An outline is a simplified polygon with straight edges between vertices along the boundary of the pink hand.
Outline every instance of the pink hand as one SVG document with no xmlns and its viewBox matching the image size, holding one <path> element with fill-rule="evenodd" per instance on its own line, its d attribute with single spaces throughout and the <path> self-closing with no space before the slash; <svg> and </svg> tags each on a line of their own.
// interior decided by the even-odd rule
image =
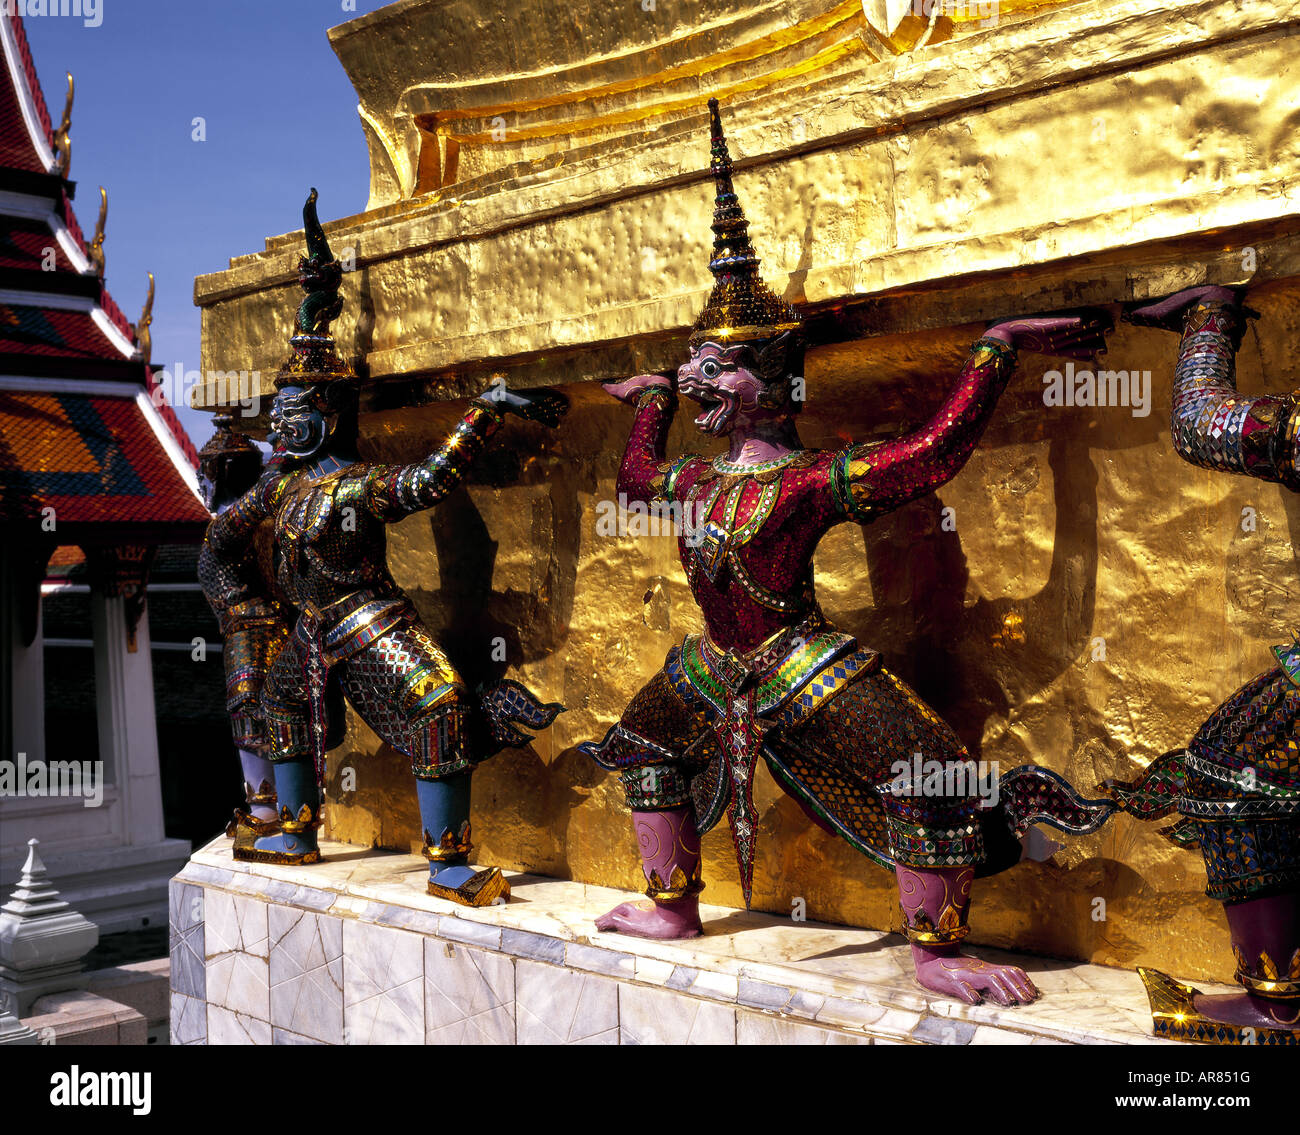
<svg viewBox="0 0 1300 1135">
<path fill-rule="evenodd" d="M 602 383 L 603 388 L 613 397 L 621 401 L 629 403 L 635 402 L 640 393 L 649 388 L 658 386 L 668 390 L 672 390 L 672 384 L 670 380 L 661 375 L 638 375 L 617 383 L 613 382 Z"/>
<path fill-rule="evenodd" d="M 1113 322 L 1107 314 L 1099 309 L 1089 309 L 1084 312 L 1017 318 L 1000 321 L 985 332 L 986 336 L 1001 339 L 1019 350 L 1084 360 L 1092 360 L 1105 349 L 1105 334 L 1113 328 Z"/>
</svg>

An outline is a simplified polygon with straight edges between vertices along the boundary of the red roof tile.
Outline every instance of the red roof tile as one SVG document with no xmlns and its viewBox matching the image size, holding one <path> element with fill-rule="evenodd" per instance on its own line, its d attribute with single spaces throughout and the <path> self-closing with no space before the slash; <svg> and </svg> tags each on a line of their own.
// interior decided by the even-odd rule
<svg viewBox="0 0 1300 1135">
<path fill-rule="evenodd" d="M 149 388 L 150 399 L 192 467 L 198 469 L 199 454 L 167 398 L 166 391 L 158 389 L 157 375 L 150 375 Z"/>
<path fill-rule="evenodd" d="M 4 6 L 10 13 L 14 38 L 18 51 L 21 66 L 34 102 L 38 119 L 47 142 L 52 142 L 53 134 L 53 126 L 38 78 L 32 53 L 26 35 L 22 18 L 15 5 L 9 4 Z"/>
<path fill-rule="evenodd" d="M 25 305 L 0 305 L 0 354 L 69 360 L 65 377 L 80 378 L 76 360 L 105 359 L 121 364 L 125 356 L 86 312 L 64 309 L 51 295 L 51 302 Z M 59 273 L 77 272 L 45 223 L 12 217 L 0 217 L 0 268 L 40 269 L 46 247 L 56 247 L 56 268 Z M 8 64 L 0 59 L 0 167 L 46 172 L 25 123 Z M 0 1 L 0 20 L 8 20 L 16 53 L 16 67 L 35 107 L 38 126 L 47 143 L 52 143 L 53 129 L 20 14 Z M 197 452 L 172 407 L 159 397 L 154 399 L 159 415 L 188 460 L 197 467 Z M 73 241 L 88 255 L 89 248 L 64 185 L 51 207 L 63 220 Z M 134 328 L 101 281 L 96 299 L 106 318 L 129 340 L 134 340 Z M 155 384 L 145 365 L 139 364 L 141 388 L 151 392 Z M 62 363 L 46 364 L 40 373 L 47 373 L 52 365 L 61 371 Z"/>
<path fill-rule="evenodd" d="M 60 246 L 45 222 L 33 219 L 7 218 L 0 228 L 0 268 L 14 268 L 76 274 L 76 269 Z M 47 260 L 47 250 L 53 250 L 53 256 Z M 52 264 L 53 268 L 45 268 L 46 263 Z"/>
<path fill-rule="evenodd" d="M 43 508 L 51 507 L 59 524 L 166 523 L 206 523 L 210 516 L 180 476 L 134 398 L 52 393 L 0 391 L 0 521 L 40 519 Z"/>
<path fill-rule="evenodd" d="M 0 303 L 0 345 L 5 353 L 56 356 L 72 358 L 123 358 L 122 353 L 95 324 L 89 312 L 54 308 Z M 75 377 L 75 371 L 69 371 L 69 377 Z"/>
<path fill-rule="evenodd" d="M 46 171 L 27 128 L 8 68 L 4 66 L 0 75 L 0 166 L 42 173 Z M 23 73 L 35 107 L 39 125 L 48 144 L 52 136 L 52 128 L 21 18 L 14 5 L 0 3 L 0 19 L 9 20 L 18 55 L 18 69 Z"/>
</svg>

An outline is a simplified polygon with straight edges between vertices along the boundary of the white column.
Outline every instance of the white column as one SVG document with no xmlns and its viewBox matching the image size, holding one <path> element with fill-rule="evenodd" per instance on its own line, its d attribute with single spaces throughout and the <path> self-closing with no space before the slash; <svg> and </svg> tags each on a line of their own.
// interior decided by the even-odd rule
<svg viewBox="0 0 1300 1135">
<path fill-rule="evenodd" d="M 96 698 L 101 760 L 112 763 L 115 780 L 123 800 L 126 824 L 125 841 L 129 844 L 154 843 L 163 839 L 164 831 L 150 640 L 147 608 L 140 618 L 136 633 L 137 651 L 129 653 L 123 597 L 108 597 L 95 588 L 92 595 Z"/>
</svg>

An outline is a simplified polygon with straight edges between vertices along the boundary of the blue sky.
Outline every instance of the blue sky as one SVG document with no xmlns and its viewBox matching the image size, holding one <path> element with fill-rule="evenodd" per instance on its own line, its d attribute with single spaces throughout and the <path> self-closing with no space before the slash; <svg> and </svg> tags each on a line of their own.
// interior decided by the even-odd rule
<svg viewBox="0 0 1300 1135">
<path fill-rule="evenodd" d="M 326 29 L 385 5 L 379 2 L 342 0 L 99 0 L 99 27 L 74 17 L 29 15 L 24 23 L 53 121 L 58 125 L 69 70 L 77 81 L 71 132 L 77 217 L 89 238 L 97 218 L 99 184 L 109 191 L 105 247 L 108 288 L 129 319 L 138 318 L 151 270 L 158 280 L 153 323 L 153 361 L 170 369 L 199 367 L 200 316 L 193 304 L 193 277 L 226 267 L 230 257 L 262 248 L 264 237 L 301 227 L 301 206 L 311 185 L 319 189 L 322 220 L 361 212 L 367 200 L 368 160 L 352 86 L 328 43 Z M 211 433 L 209 415 L 177 407 L 197 446 Z M 206 119 L 206 141 L 192 140 L 194 117 Z"/>
</svg>

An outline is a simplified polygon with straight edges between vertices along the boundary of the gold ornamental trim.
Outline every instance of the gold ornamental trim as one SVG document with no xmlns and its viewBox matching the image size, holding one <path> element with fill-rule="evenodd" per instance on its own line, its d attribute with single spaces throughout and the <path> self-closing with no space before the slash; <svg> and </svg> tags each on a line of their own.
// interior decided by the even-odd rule
<svg viewBox="0 0 1300 1135">
<path fill-rule="evenodd" d="M 1236 974 L 1236 978 L 1248 991 L 1268 998 L 1287 1001 L 1300 1000 L 1300 981 L 1285 979 L 1272 980 L 1255 976 L 1239 969 Z"/>
<path fill-rule="evenodd" d="M 279 820 L 260 820 L 241 808 L 235 810 L 231 820 L 227 824 L 225 834 L 234 840 L 234 846 L 236 850 L 242 847 L 251 848 L 256 839 L 279 834 L 281 829 Z"/>
<path fill-rule="evenodd" d="M 903 932 L 905 936 L 911 943 L 925 945 L 937 945 L 957 943 L 965 939 L 969 933 L 969 926 L 962 926 L 950 931 L 922 931 L 904 925 Z"/>
<path fill-rule="evenodd" d="M 315 813 L 308 804 L 303 804 L 295 817 L 286 804 L 281 806 L 279 829 L 286 834 L 300 834 L 318 829 L 322 826 L 323 821 L 319 808 Z"/>
<path fill-rule="evenodd" d="M 1154 1036 L 1193 1043 L 1227 1045 L 1254 1045 L 1300 1047 L 1300 1031 L 1285 1028 L 1247 1027 L 1218 1022 L 1204 1016 L 1195 1008 L 1195 999 L 1200 993 L 1193 987 L 1178 982 L 1159 971 L 1138 966 L 1138 973 L 1146 987 L 1153 1021 Z"/>
<path fill-rule="evenodd" d="M 321 854 L 318 848 L 299 854 L 276 851 L 235 847 L 233 851 L 233 858 L 238 861 L 290 866 L 299 866 L 321 862 Z"/>
<path fill-rule="evenodd" d="M 948 901 L 935 924 L 923 908 L 914 912 L 910 919 L 907 910 L 900 904 L 903 917 L 903 932 L 910 942 L 923 945 L 937 945 L 957 943 L 966 938 L 970 931 L 962 910 Z"/>
<path fill-rule="evenodd" d="M 422 855 L 431 862 L 447 862 L 457 859 L 468 858 L 474 848 L 471 839 L 471 826 L 469 821 L 464 821 L 458 834 L 448 828 L 436 842 L 427 829 L 423 830 L 423 842 Z"/>
<path fill-rule="evenodd" d="M 704 888 L 701 876 L 700 862 L 697 862 L 695 869 L 689 878 L 680 866 L 675 866 L 669 879 L 666 883 L 656 870 L 652 870 L 648 878 L 648 885 L 645 893 L 647 897 L 657 902 L 674 902 L 698 895 Z"/>
</svg>

